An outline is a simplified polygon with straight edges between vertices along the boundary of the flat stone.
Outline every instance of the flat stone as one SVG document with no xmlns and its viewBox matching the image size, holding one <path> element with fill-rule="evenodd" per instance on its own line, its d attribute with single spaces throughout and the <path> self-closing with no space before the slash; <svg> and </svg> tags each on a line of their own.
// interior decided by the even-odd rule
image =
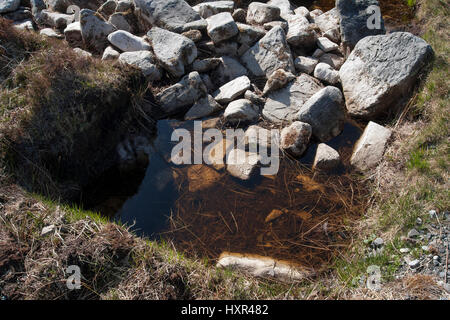
<svg viewBox="0 0 450 320">
<path fill-rule="evenodd" d="M 244 94 L 244 92 L 250 88 L 251 82 L 247 76 L 242 76 L 235 79 L 224 85 L 217 90 L 213 95 L 214 99 L 219 103 L 226 104 L 234 100 L 240 96 Z"/>
<path fill-rule="evenodd" d="M 211 95 L 207 95 L 207 96 L 198 100 L 189 110 L 184 117 L 185 120 L 193 120 L 203 118 L 211 115 L 218 112 L 224 108 L 218 103 L 215 100 Z"/>
<path fill-rule="evenodd" d="M 325 37 L 319 37 L 317 40 L 317 44 L 319 48 L 323 51 L 327 53 L 328 52 L 336 50 L 339 48 L 338 44 L 335 43 Z"/>
<path fill-rule="evenodd" d="M 287 43 L 285 33 L 281 27 L 274 27 L 260 40 L 253 46 L 241 57 L 241 61 L 254 76 L 268 76 L 278 69 L 283 69 L 291 72 L 295 72 L 295 69 L 290 49 Z"/>
<path fill-rule="evenodd" d="M 341 91 L 335 87 L 329 86 L 314 94 L 300 109 L 297 115 L 297 120 L 308 123 L 312 126 L 314 136 L 320 141 L 325 142 L 337 136 L 342 132 L 346 119 L 344 103 L 343 97 Z"/>
<path fill-rule="evenodd" d="M 373 122 L 369 122 L 362 135 L 355 145 L 350 161 L 353 166 L 362 171 L 370 169 L 377 165 L 381 160 L 383 156 L 387 143 L 391 135 L 391 130 L 388 129 Z"/>
<path fill-rule="evenodd" d="M 46 36 L 47 37 L 60 39 L 65 37 L 62 34 L 58 33 L 54 30 L 51 28 L 40 29 L 40 35 Z"/>
<path fill-rule="evenodd" d="M 153 27 L 147 34 L 151 41 L 154 53 L 164 68 L 174 76 L 179 77 L 185 75 L 185 67 L 190 64 L 196 59 L 198 52 L 195 43 L 188 38 L 176 33 L 156 27 Z"/>
<path fill-rule="evenodd" d="M 290 83 L 284 88 L 269 94 L 266 103 L 262 112 L 264 117 L 270 121 L 277 123 L 291 122 L 297 120 L 296 116 L 302 106 L 317 92 L 323 87 L 319 81 L 305 74 L 301 74 L 296 80 Z"/>
<path fill-rule="evenodd" d="M 351 116 L 367 119 L 370 119 L 396 106 L 403 101 L 409 100 L 414 84 L 427 65 L 431 60 L 433 53 L 432 47 L 422 39 L 406 32 L 396 32 L 388 35 L 370 36 L 359 41 L 355 48 L 339 71 L 348 111 Z"/>
</svg>

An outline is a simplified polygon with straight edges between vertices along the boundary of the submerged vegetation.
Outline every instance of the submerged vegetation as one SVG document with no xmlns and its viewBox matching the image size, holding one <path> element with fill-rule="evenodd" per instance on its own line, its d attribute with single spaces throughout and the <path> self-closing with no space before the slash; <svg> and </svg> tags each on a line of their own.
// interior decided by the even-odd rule
<svg viewBox="0 0 450 320">
<path fill-rule="evenodd" d="M 429 209 L 444 211 L 450 207 L 448 182 L 449 142 L 449 7 L 443 0 L 407 1 L 417 9 L 415 23 L 422 27 L 421 36 L 432 45 L 436 55 L 432 69 L 405 111 L 389 121 L 394 133 L 394 141 L 387 151 L 384 162 L 368 176 L 360 178 L 370 185 L 370 197 L 367 210 L 361 209 L 362 219 L 344 220 L 344 228 L 348 231 L 346 245 L 327 257 L 327 268 L 316 278 L 293 284 L 284 284 L 268 279 L 258 279 L 213 267 L 211 261 L 186 257 L 169 242 L 156 242 L 137 237 L 124 226 L 114 223 L 96 213 L 85 211 L 77 206 L 59 203 L 57 196 L 67 199 L 77 194 L 83 184 L 108 166 L 103 159 L 110 159 L 112 145 L 123 128 L 132 123 L 136 113 L 128 113 L 128 105 L 137 103 L 132 92 L 140 92 L 145 83 L 134 70 L 78 56 L 61 44 L 27 32 L 16 31 L 4 20 L 0 19 L 0 137 L 1 141 L 0 202 L 0 295 L 13 299 L 239 299 L 402 298 L 408 295 L 418 298 L 436 298 L 444 294 L 431 276 L 415 275 L 396 280 L 395 275 L 399 265 L 398 248 L 409 247 L 415 255 L 420 253 L 420 246 L 407 243 L 402 237 L 420 216 L 426 223 Z M 383 287 L 379 293 L 357 288 L 369 265 L 381 266 Z M 68 291 L 65 285 L 66 266 L 79 264 L 83 275 L 82 290 Z M 387 244 L 382 254 L 374 257 L 367 257 L 364 250 L 380 235 Z M 95 116 L 98 112 L 111 114 L 101 120 Z M 54 226 L 48 234 L 41 233 L 45 226 Z M 102 144 L 105 150 L 95 150 Z"/>
</svg>

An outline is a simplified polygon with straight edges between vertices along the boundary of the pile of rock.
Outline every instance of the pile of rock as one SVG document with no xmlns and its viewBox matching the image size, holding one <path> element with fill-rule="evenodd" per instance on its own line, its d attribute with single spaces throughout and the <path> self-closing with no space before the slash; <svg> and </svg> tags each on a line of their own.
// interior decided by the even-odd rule
<svg viewBox="0 0 450 320">
<path fill-rule="evenodd" d="M 253 2 L 246 8 L 239 8 L 234 1 L 206 1 L 193 6 L 183 0 L 98 0 L 94 1 L 74 0 L 31 0 L 26 8 L 20 6 L 28 1 L 1 0 L 0 13 L 5 17 L 13 20 L 18 28 L 38 29 L 46 37 L 63 38 L 81 54 L 131 65 L 141 70 L 155 88 L 162 79 L 171 81 L 172 85 L 159 92 L 155 97 L 164 117 L 183 116 L 187 120 L 200 119 L 222 112 L 225 122 L 235 126 L 247 126 L 263 119 L 282 129 L 280 148 L 296 157 L 301 157 L 312 138 L 323 144 L 319 147 L 314 167 L 324 169 L 334 168 L 339 162 L 339 154 L 324 143 L 341 133 L 348 116 L 368 120 L 392 109 L 400 102 L 409 98 L 411 86 L 432 56 L 432 49 L 425 41 L 409 33 L 401 32 L 386 35 L 382 18 L 377 28 L 370 28 L 368 21 L 373 13 L 370 8 L 378 5 L 378 0 L 364 0 L 356 2 L 337 0 L 335 8 L 325 13 L 319 10 L 310 11 L 304 7 L 294 8 L 288 0 L 271 0 L 266 3 Z M 370 169 L 380 161 L 391 132 L 371 121 L 355 148 L 351 163 L 360 170 Z"/>
</svg>

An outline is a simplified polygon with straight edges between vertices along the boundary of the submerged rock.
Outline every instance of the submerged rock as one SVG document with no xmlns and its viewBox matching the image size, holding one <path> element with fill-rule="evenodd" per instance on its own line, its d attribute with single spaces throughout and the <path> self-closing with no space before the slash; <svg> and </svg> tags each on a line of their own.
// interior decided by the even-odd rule
<svg viewBox="0 0 450 320">
<path fill-rule="evenodd" d="M 419 74 L 431 60 L 433 53 L 431 46 L 424 40 L 409 33 L 403 32 L 397 32 L 388 35 L 372 36 L 364 38 L 359 42 L 342 67 L 339 72 L 349 114 L 355 117 L 369 119 L 396 106 L 403 99 L 408 99 Z"/>
</svg>

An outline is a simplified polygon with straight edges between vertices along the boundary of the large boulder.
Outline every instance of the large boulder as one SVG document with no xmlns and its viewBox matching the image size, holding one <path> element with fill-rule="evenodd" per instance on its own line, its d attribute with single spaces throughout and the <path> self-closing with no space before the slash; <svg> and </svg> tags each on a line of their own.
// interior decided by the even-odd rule
<svg viewBox="0 0 450 320">
<path fill-rule="evenodd" d="M 373 122 L 369 122 L 362 135 L 355 145 L 350 161 L 351 165 L 361 171 L 365 171 L 374 167 L 381 161 L 388 141 L 392 133 L 390 130 Z"/>
<path fill-rule="evenodd" d="M 325 142 L 335 137 L 341 133 L 345 123 L 346 117 L 343 97 L 341 91 L 335 87 L 329 86 L 314 94 L 301 108 L 297 115 L 297 120 L 308 123 L 312 126 L 314 136 L 320 141 Z"/>
<path fill-rule="evenodd" d="M 140 10 L 141 14 L 152 24 L 171 31 L 179 33 L 183 31 L 185 24 L 202 19 L 200 15 L 194 10 L 191 7 L 186 1 L 182 0 L 135 0 L 136 7 Z"/>
<path fill-rule="evenodd" d="M 108 45 L 107 36 L 111 33 L 115 31 L 115 27 L 107 22 L 93 11 L 89 9 L 83 9 L 80 13 L 80 25 L 82 37 L 85 44 L 90 49 L 101 54 Z"/>
<path fill-rule="evenodd" d="M 207 93 L 207 89 L 198 72 L 191 72 L 191 73 L 182 78 L 179 82 L 173 85 L 156 95 L 155 99 L 161 108 L 163 112 L 167 115 L 177 114 L 185 111 L 201 98 L 205 97 Z"/>
<path fill-rule="evenodd" d="M 409 33 L 397 32 L 388 35 L 372 36 L 362 39 L 357 45 L 342 67 L 339 72 L 349 114 L 355 117 L 369 119 L 396 106 L 404 98 L 410 98 L 410 93 L 413 85 L 417 80 L 419 74 L 430 61 L 433 55 L 433 49 L 424 40 Z"/>
<path fill-rule="evenodd" d="M 241 57 L 241 61 L 254 76 L 263 76 L 268 77 L 275 71 L 278 69 L 283 69 L 295 73 L 295 69 L 291 52 L 288 44 L 286 40 L 286 36 L 284 31 L 281 27 L 277 26 L 270 30 L 267 34 L 252 47 Z"/>
<path fill-rule="evenodd" d="M 377 0 L 359 0 L 355 1 L 341 0 L 336 0 L 336 8 L 339 14 L 340 20 L 340 26 L 342 42 L 352 50 L 360 40 L 368 36 L 378 35 L 386 33 L 382 16 L 379 16 L 379 26 L 374 25 L 374 26 L 370 28 L 367 26 L 376 21 L 370 21 L 371 17 L 375 12 L 369 8 L 376 5 L 379 9 L 379 4 Z"/>
<path fill-rule="evenodd" d="M 291 122 L 296 120 L 296 116 L 302 106 L 317 92 L 324 86 L 316 79 L 306 74 L 302 74 L 294 81 L 290 82 L 287 86 L 280 90 L 278 90 L 269 94 L 262 112 L 263 116 L 270 121 L 277 123 Z"/>
<path fill-rule="evenodd" d="M 147 34 L 151 41 L 153 48 L 153 50 L 157 58 L 161 63 L 163 67 L 175 77 L 179 77 L 185 75 L 185 67 L 190 64 L 196 59 L 198 52 L 195 43 L 185 36 L 157 27 L 153 27 Z"/>
</svg>

